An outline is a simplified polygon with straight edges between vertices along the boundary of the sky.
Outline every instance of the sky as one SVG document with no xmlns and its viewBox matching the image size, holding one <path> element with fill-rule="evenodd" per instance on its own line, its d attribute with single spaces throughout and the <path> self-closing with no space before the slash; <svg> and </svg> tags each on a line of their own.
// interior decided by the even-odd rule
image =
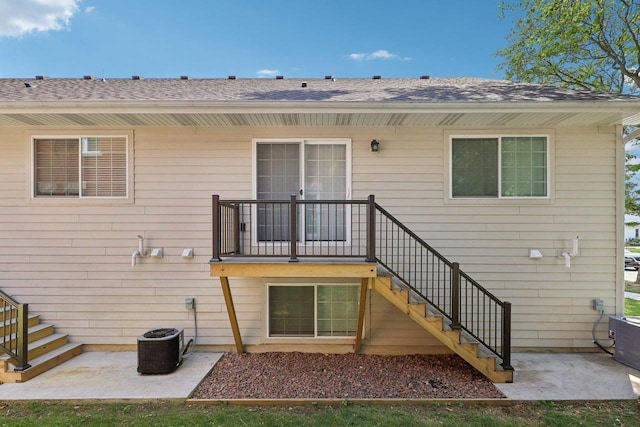
<svg viewBox="0 0 640 427">
<path fill-rule="evenodd" d="M 246 78 L 283 76 L 287 78 L 342 77 L 414 77 L 423 76 L 504 78 L 503 73 L 497 69 L 500 59 L 494 53 L 506 45 L 506 37 L 513 22 L 498 19 L 498 0 L 173 0 L 0 0 L 0 78 L 14 77 L 21 78 L 43 75 L 51 77 L 80 77 L 86 75 L 108 78 L 126 78 L 137 75 L 149 78 L 189 76 L 195 78 L 225 78 L 230 75 Z"/>
</svg>

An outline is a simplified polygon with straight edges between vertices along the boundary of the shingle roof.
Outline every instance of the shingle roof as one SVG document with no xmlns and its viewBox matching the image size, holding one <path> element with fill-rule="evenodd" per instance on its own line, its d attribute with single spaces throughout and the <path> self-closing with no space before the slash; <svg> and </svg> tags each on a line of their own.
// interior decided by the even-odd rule
<svg viewBox="0 0 640 427">
<path fill-rule="evenodd" d="M 191 101 L 214 102 L 234 101 L 239 102 L 265 101 L 368 102 L 449 103 L 456 102 L 469 103 L 576 101 L 638 101 L 640 98 L 626 95 L 579 91 L 563 88 L 526 84 L 519 84 L 508 81 L 473 78 L 443 78 L 415 79 L 404 78 L 360 79 L 141 79 L 112 79 L 56 78 L 34 79 L 8 78 L 0 80 L 0 103 L 22 102 L 97 101 Z"/>
</svg>

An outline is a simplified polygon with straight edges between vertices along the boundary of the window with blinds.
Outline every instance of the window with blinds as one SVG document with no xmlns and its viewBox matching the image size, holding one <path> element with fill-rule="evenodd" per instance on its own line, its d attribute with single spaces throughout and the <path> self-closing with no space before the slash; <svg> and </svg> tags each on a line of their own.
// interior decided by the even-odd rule
<svg viewBox="0 0 640 427">
<path fill-rule="evenodd" d="M 108 198 L 127 197 L 127 138 L 123 136 L 100 136 L 96 137 L 60 138 L 34 138 L 34 197 L 67 197 Z"/>
</svg>

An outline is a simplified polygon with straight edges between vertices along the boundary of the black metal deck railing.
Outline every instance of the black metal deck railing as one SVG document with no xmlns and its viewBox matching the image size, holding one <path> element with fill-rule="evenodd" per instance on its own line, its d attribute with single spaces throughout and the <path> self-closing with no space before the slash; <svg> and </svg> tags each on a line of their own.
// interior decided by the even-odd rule
<svg viewBox="0 0 640 427">
<path fill-rule="evenodd" d="M 365 200 L 298 200 L 294 194 L 289 200 L 220 200 L 219 195 L 212 195 L 213 262 L 220 262 L 225 257 L 288 257 L 292 263 L 303 257 L 322 257 L 361 258 L 369 262 L 377 262 L 417 295 L 428 303 L 431 308 L 449 319 L 451 328 L 464 330 L 500 358 L 504 369 L 510 369 L 511 304 L 501 301 L 460 269 L 459 264 L 448 260 L 376 203 L 373 195 Z"/>
<path fill-rule="evenodd" d="M 28 304 L 20 304 L 11 297 L 0 291 L 0 349 L 11 357 L 15 366 L 14 371 L 22 371 L 30 367 L 28 363 Z"/>
<path fill-rule="evenodd" d="M 502 359 L 503 369 L 512 369 L 510 364 L 511 350 L 511 304 L 500 300 L 460 269 L 459 263 L 448 260 L 381 207 L 376 205 L 377 216 L 376 221 L 377 236 L 376 251 L 376 259 L 399 280 L 421 297 L 434 309 L 450 320 L 450 328 L 464 330 L 485 346 L 489 350 Z"/>
<path fill-rule="evenodd" d="M 213 195 L 213 261 L 219 261 L 223 256 L 240 257 L 289 257 L 293 263 L 301 257 L 321 257 L 364 258 L 370 261 L 375 261 L 373 250 L 370 246 L 372 239 L 368 236 L 372 202 L 368 200 L 298 200 L 294 195 L 288 200 L 230 200 L 220 201 L 219 196 Z"/>
</svg>

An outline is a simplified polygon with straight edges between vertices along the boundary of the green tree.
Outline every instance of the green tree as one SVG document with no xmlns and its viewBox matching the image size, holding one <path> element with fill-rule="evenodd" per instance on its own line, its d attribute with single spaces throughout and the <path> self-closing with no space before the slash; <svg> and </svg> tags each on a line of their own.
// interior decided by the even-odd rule
<svg viewBox="0 0 640 427">
<path fill-rule="evenodd" d="M 515 17 L 514 25 L 507 38 L 508 46 L 496 53 L 505 59 L 499 66 L 508 79 L 519 82 L 526 82 L 567 87 L 577 89 L 636 94 L 640 93 L 640 0 L 505 0 L 500 3 L 500 14 L 503 19 L 510 15 Z M 625 213 L 640 215 L 640 191 L 634 178 L 640 168 L 637 157 L 627 152 L 626 162 L 625 201 Z M 625 128 L 625 140 L 630 142 L 640 137 L 640 132 L 637 128 Z"/>
<path fill-rule="evenodd" d="M 633 0 L 505 0 L 500 5 L 502 18 L 510 14 L 517 18 L 507 38 L 509 45 L 496 53 L 505 59 L 499 66 L 510 80 L 563 86 L 581 89 L 624 93 L 637 92 L 640 85 L 640 2 Z"/>
</svg>

